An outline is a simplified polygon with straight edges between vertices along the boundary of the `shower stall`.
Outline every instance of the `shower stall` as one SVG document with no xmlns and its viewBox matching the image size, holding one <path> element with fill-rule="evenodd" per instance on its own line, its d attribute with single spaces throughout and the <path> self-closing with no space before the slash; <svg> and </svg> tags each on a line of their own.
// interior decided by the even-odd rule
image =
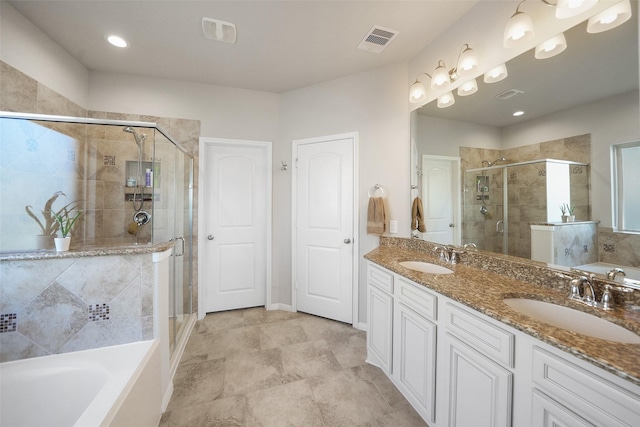
<svg viewBox="0 0 640 427">
<path fill-rule="evenodd" d="M 560 205 L 567 204 L 575 207 L 576 221 L 589 221 L 591 216 L 589 198 L 589 166 L 583 163 L 561 160 L 545 159 L 505 164 L 506 159 L 500 158 L 493 162 L 482 162 L 489 166 L 463 171 L 463 222 L 462 239 L 463 243 L 474 242 L 478 248 L 504 254 L 527 258 L 531 257 L 531 237 L 530 224 L 535 223 L 556 223 L 561 221 Z"/>
<path fill-rule="evenodd" d="M 16 254 L 26 253 L 45 256 L 54 251 L 52 243 L 57 230 L 54 214 L 63 212 L 82 213 L 71 231 L 71 253 L 99 248 L 107 250 L 149 247 L 171 241 L 175 242 L 170 262 L 169 331 L 171 349 L 180 338 L 186 321 L 194 312 L 192 301 L 193 157 L 155 123 L 106 120 L 1 112 L 0 120 L 0 252 Z"/>
</svg>

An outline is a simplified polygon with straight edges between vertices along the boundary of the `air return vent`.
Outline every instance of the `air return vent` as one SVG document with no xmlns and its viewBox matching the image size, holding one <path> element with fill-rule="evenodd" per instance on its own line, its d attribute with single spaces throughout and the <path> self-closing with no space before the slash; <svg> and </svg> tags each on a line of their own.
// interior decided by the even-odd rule
<svg viewBox="0 0 640 427">
<path fill-rule="evenodd" d="M 511 89 L 495 96 L 495 98 L 502 100 L 506 100 L 518 95 L 523 94 L 524 92 L 520 90 L 515 89 Z"/>
<path fill-rule="evenodd" d="M 381 53 L 388 45 L 400 32 L 393 30 L 377 26 L 373 26 L 357 47 L 358 49 L 367 51 L 373 53 Z"/>
<path fill-rule="evenodd" d="M 234 44 L 236 41 L 236 26 L 231 23 L 211 18 L 203 17 L 202 20 L 202 27 L 204 35 L 206 38 L 227 43 Z"/>
</svg>

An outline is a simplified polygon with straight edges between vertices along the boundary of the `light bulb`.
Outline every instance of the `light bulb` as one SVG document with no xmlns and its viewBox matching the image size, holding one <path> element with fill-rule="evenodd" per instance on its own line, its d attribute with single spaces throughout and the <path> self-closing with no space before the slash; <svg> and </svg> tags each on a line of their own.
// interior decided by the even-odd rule
<svg viewBox="0 0 640 427">
<path fill-rule="evenodd" d="M 473 79 L 463 84 L 459 87 L 457 92 L 459 96 L 467 96 L 477 92 L 478 89 L 476 79 Z"/>
<path fill-rule="evenodd" d="M 437 101 L 437 107 L 440 108 L 446 108 L 454 104 L 455 103 L 455 99 L 452 93 L 450 92 L 449 92 L 439 97 Z"/>
<path fill-rule="evenodd" d="M 124 48 L 128 46 L 128 43 L 122 38 L 118 36 L 114 35 L 108 35 L 110 36 L 106 36 L 106 40 L 111 44 L 117 47 Z"/>
<path fill-rule="evenodd" d="M 616 27 L 627 21 L 632 16 L 631 9 L 629 0 L 623 0 L 600 13 L 592 17 L 588 20 L 587 29 L 587 33 L 599 33 Z"/>
<path fill-rule="evenodd" d="M 417 81 L 410 87 L 410 92 L 409 101 L 412 103 L 420 103 L 426 99 L 426 90 L 423 84 Z"/>
</svg>

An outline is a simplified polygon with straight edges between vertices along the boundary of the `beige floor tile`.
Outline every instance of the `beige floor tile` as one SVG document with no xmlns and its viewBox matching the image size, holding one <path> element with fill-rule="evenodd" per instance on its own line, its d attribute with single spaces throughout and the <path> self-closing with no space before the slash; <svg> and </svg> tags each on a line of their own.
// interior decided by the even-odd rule
<svg viewBox="0 0 640 427">
<path fill-rule="evenodd" d="M 279 347 L 308 341 L 309 340 L 303 329 L 292 320 L 284 321 L 264 324 L 259 326 L 260 334 L 260 345 L 261 349 L 267 349 Z"/>
<path fill-rule="evenodd" d="M 383 398 L 365 373 L 361 368 L 351 368 L 320 377 L 311 378 L 307 380 L 311 387 L 314 397 L 320 408 L 325 425 L 334 426 L 356 426 L 376 419 L 392 411 L 391 407 Z"/>
<path fill-rule="evenodd" d="M 194 333 L 210 333 L 216 331 L 234 328 L 244 327 L 244 318 L 242 310 L 233 310 L 231 311 L 226 311 L 207 314 L 204 319 L 197 321 L 194 327 Z"/>
<path fill-rule="evenodd" d="M 180 365 L 174 378 L 174 390 L 168 409 L 170 410 L 175 407 L 186 406 L 211 401 L 220 398 L 222 394 L 224 382 L 224 359 L 218 359 L 216 360 Z"/>
<path fill-rule="evenodd" d="M 305 381 L 297 381 L 290 383 L 247 394 L 247 404 L 248 408 L 247 421 L 247 426 L 256 427 L 281 427 L 302 426 L 307 427 L 324 426 L 319 407 L 314 401 L 311 390 Z"/>
<path fill-rule="evenodd" d="M 247 412 L 246 397 L 242 396 L 238 396 L 217 400 L 204 404 L 198 404 L 176 408 L 165 415 L 159 427 L 211 427 L 215 426 L 236 427 L 242 427 L 246 425 L 246 416 Z"/>
<path fill-rule="evenodd" d="M 347 336 L 345 334 L 339 335 L 340 340 L 334 340 L 330 343 L 332 351 L 340 365 L 343 369 L 362 365 L 366 359 L 366 333 L 363 331 L 358 331 Z"/>
<path fill-rule="evenodd" d="M 209 314 L 202 321 L 198 321 L 187 345 L 174 380 L 174 393 L 159 427 L 259 426 L 263 427 L 296 426 L 313 427 L 317 426 L 422 427 L 426 425 L 381 370 L 365 363 L 366 353 L 366 334 L 346 324 L 306 314 L 280 311 L 267 311 L 263 307 Z"/>
<path fill-rule="evenodd" d="M 333 353 L 324 340 L 316 340 L 285 346 L 280 348 L 284 373 L 287 377 L 297 379 L 307 378 L 322 375 L 340 370 L 340 366 Z"/>
<path fill-rule="evenodd" d="M 243 394 L 287 383 L 290 379 L 285 378 L 283 370 L 280 349 L 270 349 L 245 354 L 239 353 L 225 358 L 225 371 L 224 396 L 226 397 Z"/>
</svg>

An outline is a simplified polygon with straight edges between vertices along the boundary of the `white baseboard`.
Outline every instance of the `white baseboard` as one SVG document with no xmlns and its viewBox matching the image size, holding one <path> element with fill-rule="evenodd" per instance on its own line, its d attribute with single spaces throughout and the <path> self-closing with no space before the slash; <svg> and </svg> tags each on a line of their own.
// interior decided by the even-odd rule
<svg viewBox="0 0 640 427">
<path fill-rule="evenodd" d="M 292 306 L 287 304 L 275 303 L 276 304 L 272 304 L 266 309 L 269 310 L 279 310 L 292 312 L 294 311 Z"/>
<path fill-rule="evenodd" d="M 354 324 L 354 327 L 359 330 L 367 332 L 368 330 L 368 328 L 367 323 L 361 322 L 357 322 L 359 323 Z"/>
<path fill-rule="evenodd" d="M 162 413 L 166 412 L 166 410 L 168 406 L 172 396 L 173 390 L 173 380 L 171 380 L 168 386 L 162 399 L 161 408 Z"/>
</svg>

